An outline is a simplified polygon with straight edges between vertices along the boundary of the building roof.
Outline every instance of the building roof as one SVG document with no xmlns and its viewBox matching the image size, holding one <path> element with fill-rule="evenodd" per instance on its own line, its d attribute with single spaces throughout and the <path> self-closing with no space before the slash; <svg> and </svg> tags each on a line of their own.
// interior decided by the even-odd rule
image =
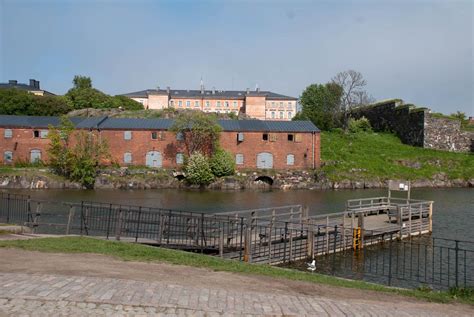
<svg viewBox="0 0 474 317">
<path fill-rule="evenodd" d="M 297 98 L 292 97 L 274 93 L 269 91 L 249 91 L 247 94 L 247 91 L 240 91 L 208 90 L 204 90 L 204 93 L 202 95 L 201 90 L 182 90 L 170 89 L 169 91 L 164 89 L 149 89 L 145 90 L 128 93 L 121 95 L 131 98 L 148 98 L 149 95 L 168 95 L 172 98 L 188 98 L 193 99 L 197 98 L 212 99 L 245 99 L 246 96 L 263 96 L 270 100 L 297 100 Z"/>
<path fill-rule="evenodd" d="M 37 82 L 38 87 L 33 86 L 29 84 L 22 83 L 18 83 L 16 80 L 5 83 L 0 83 L 0 89 L 17 89 L 32 92 L 42 92 L 47 95 L 56 95 L 52 93 L 43 89 L 39 89 L 39 82 Z"/>
<path fill-rule="evenodd" d="M 83 129 L 120 130 L 165 130 L 170 128 L 175 120 L 169 119 L 145 119 L 129 118 L 85 117 L 72 117 L 71 120 L 77 128 Z M 222 127 L 224 131 L 247 132 L 318 132 L 320 130 L 310 121 L 271 121 L 249 120 L 218 120 L 218 124 Z M 60 125 L 60 117 L 30 116 L 22 116 L 0 115 L 0 127 L 9 128 L 47 128 L 49 125 L 56 126 Z"/>
</svg>

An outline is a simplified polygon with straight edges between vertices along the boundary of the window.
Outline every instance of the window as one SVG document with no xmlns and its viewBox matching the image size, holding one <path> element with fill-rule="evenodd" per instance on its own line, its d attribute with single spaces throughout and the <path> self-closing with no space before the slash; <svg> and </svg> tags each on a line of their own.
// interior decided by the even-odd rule
<svg viewBox="0 0 474 317">
<path fill-rule="evenodd" d="M 37 163 L 41 161 L 41 150 L 35 149 L 30 151 L 30 162 L 33 163 Z"/>
<path fill-rule="evenodd" d="M 225 101 L 225 107 L 228 108 L 229 106 L 229 102 L 227 101 Z"/>
<path fill-rule="evenodd" d="M 181 107 L 182 107 L 182 102 L 180 99 L 178 102 L 178 106 Z"/>
<path fill-rule="evenodd" d="M 277 141 L 277 135 L 276 133 L 272 133 L 271 135 L 270 133 L 270 142 L 274 142 Z"/>
<path fill-rule="evenodd" d="M 239 165 L 243 165 L 244 163 L 244 155 L 242 154 L 236 154 L 236 164 Z"/>
<path fill-rule="evenodd" d="M 4 138 L 12 138 L 12 136 L 13 134 L 11 129 L 5 129 L 4 132 Z"/>
<path fill-rule="evenodd" d="M 290 110 L 288 113 L 288 118 L 292 118 L 292 113 Z"/>
<path fill-rule="evenodd" d="M 132 138 L 132 132 L 130 131 L 124 131 L 124 139 L 127 140 L 131 140 Z"/>
<path fill-rule="evenodd" d="M 275 102 L 270 103 L 272 104 L 272 107 L 275 107 Z"/>
<path fill-rule="evenodd" d="M 184 138 L 184 136 L 182 132 L 178 132 L 176 135 L 176 139 L 179 141 L 183 140 Z"/>
<path fill-rule="evenodd" d="M 237 103 L 235 100 L 233 103 L 233 107 L 236 108 L 237 108 Z"/>
<path fill-rule="evenodd" d="M 274 119 L 275 117 L 275 112 L 271 112 L 271 118 Z"/>
<path fill-rule="evenodd" d="M 210 107 L 210 102 L 208 101 L 206 101 L 206 107 Z"/>
<path fill-rule="evenodd" d="M 199 101 L 195 101 L 195 107 L 199 107 L 200 106 Z"/>
<path fill-rule="evenodd" d="M 184 154 L 182 153 L 177 153 L 176 156 L 176 163 L 179 164 L 183 164 L 184 162 Z"/>
<path fill-rule="evenodd" d="M 287 136 L 287 140 L 291 142 L 295 141 L 294 140 L 294 135 L 292 134 L 288 134 Z"/>
<path fill-rule="evenodd" d="M 221 101 L 217 101 L 217 107 L 221 107 Z"/>
<path fill-rule="evenodd" d="M 5 151 L 4 154 L 4 163 L 12 163 L 13 159 L 13 155 L 12 151 Z"/>
<path fill-rule="evenodd" d="M 280 112 L 280 119 L 283 119 L 284 117 L 284 112 Z"/>
<path fill-rule="evenodd" d="M 242 142 L 244 139 L 244 133 L 241 132 L 237 134 L 237 140 L 238 142 Z"/>
<path fill-rule="evenodd" d="M 283 107 L 283 102 L 280 102 L 280 107 Z"/>
<path fill-rule="evenodd" d="M 126 152 L 125 154 L 124 152 L 124 159 L 123 157 L 124 163 L 128 164 L 132 163 L 132 154 L 130 152 Z"/>
<path fill-rule="evenodd" d="M 34 138 L 39 138 L 40 136 L 40 132 L 37 130 L 32 131 L 34 132 Z"/>
<path fill-rule="evenodd" d="M 302 142 L 302 139 L 301 134 L 295 134 L 294 141 L 300 143 L 298 142 Z"/>
<path fill-rule="evenodd" d="M 151 133 L 151 137 L 153 140 L 157 140 L 158 138 L 158 133 L 155 131 Z"/>
<path fill-rule="evenodd" d="M 288 154 L 287 157 L 287 165 L 294 165 L 294 155 L 292 154 Z"/>
<path fill-rule="evenodd" d="M 268 134 L 266 133 L 265 132 L 262 136 L 262 140 L 267 141 L 268 141 Z"/>
<path fill-rule="evenodd" d="M 41 130 L 40 133 L 40 138 L 44 139 L 47 138 L 48 134 L 48 130 Z"/>
<path fill-rule="evenodd" d="M 188 99 L 186 102 L 186 107 L 190 107 L 190 102 Z"/>
<path fill-rule="evenodd" d="M 290 102 L 288 102 L 288 108 L 292 109 L 290 108 L 292 108 L 292 103 Z"/>
</svg>

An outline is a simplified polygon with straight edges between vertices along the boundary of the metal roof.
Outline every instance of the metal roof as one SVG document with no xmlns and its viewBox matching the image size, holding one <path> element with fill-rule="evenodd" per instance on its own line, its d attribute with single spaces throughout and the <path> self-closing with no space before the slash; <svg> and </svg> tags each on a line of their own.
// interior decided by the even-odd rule
<svg viewBox="0 0 474 317">
<path fill-rule="evenodd" d="M 85 117 L 72 117 L 70 119 L 76 127 L 81 129 L 122 130 L 168 130 L 172 125 L 175 120 L 169 119 L 147 119 L 129 118 Z M 222 127 L 224 131 L 249 132 L 253 131 L 258 132 L 317 132 L 320 130 L 310 121 L 272 121 L 250 120 L 218 120 L 218 124 Z M 0 127 L 46 128 L 50 125 L 57 126 L 60 124 L 60 117 L 0 115 Z"/>
<path fill-rule="evenodd" d="M 245 99 L 246 96 L 252 96 L 250 97 L 259 96 L 265 97 L 269 100 L 297 100 L 297 98 L 292 97 L 274 93 L 269 91 L 249 91 L 249 93 L 246 91 L 240 91 L 208 90 L 204 90 L 204 93 L 202 95 L 201 90 L 182 90 L 170 89 L 169 94 L 170 98 L 187 98 L 194 99 L 192 98 L 217 99 Z M 121 95 L 132 98 L 148 98 L 149 95 L 168 95 L 168 90 L 162 89 L 148 89 L 124 94 Z"/>
</svg>

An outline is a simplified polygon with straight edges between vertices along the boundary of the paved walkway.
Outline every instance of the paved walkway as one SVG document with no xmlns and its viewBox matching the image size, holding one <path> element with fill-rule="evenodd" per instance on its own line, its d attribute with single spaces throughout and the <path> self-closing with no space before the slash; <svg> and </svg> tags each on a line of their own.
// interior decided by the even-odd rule
<svg viewBox="0 0 474 317">
<path fill-rule="evenodd" d="M 379 302 L 349 299 L 338 300 L 317 296 L 273 294 L 270 289 L 266 292 L 245 292 L 219 288 L 197 287 L 157 282 L 150 282 L 122 279 L 44 274 L 0 273 L 0 315 L 15 316 L 154 316 L 158 315 L 181 316 L 224 316 L 245 315 L 330 316 L 446 316 L 446 309 L 437 310 L 442 304 L 430 304 L 422 302 L 392 303 L 383 304 Z M 452 313 L 458 316 L 470 316 L 469 311 L 464 307 L 456 312 L 454 304 Z"/>
</svg>

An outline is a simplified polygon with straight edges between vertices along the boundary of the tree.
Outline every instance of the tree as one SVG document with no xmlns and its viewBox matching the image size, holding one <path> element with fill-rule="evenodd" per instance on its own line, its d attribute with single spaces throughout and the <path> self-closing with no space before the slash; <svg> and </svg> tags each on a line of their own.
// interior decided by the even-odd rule
<svg viewBox="0 0 474 317">
<path fill-rule="evenodd" d="M 126 110 L 139 110 L 143 109 L 143 105 L 135 101 L 124 96 L 115 96 L 113 97 L 104 93 L 97 89 L 93 88 L 91 78 L 86 76 L 76 75 L 73 80 L 73 87 L 66 94 L 66 96 L 70 101 L 74 109 L 95 108 L 101 109 L 106 108 L 118 108 L 120 107 Z"/>
<path fill-rule="evenodd" d="M 318 127 L 323 130 L 330 130 L 340 125 L 340 106 L 342 93 L 342 89 L 339 85 L 332 83 L 328 83 L 324 85 L 320 84 L 313 84 L 307 87 L 303 92 L 300 98 L 300 102 L 302 106 L 302 111 L 295 116 L 293 120 L 310 120 Z"/>
<path fill-rule="evenodd" d="M 222 129 L 218 124 L 215 115 L 205 113 L 198 111 L 185 111 L 180 113 L 179 113 L 170 129 L 172 131 L 176 134 L 178 139 L 181 139 L 184 145 L 187 156 L 190 157 L 195 152 L 199 152 L 209 157 L 214 153 L 218 146 L 219 137 Z"/>
<path fill-rule="evenodd" d="M 208 158 L 204 155 L 199 152 L 194 152 L 189 158 L 185 167 L 186 177 L 186 181 L 191 184 L 202 185 L 207 185 L 213 181 L 214 177 L 211 169 L 209 165 Z"/>
<path fill-rule="evenodd" d="M 93 188 L 97 171 L 102 161 L 109 157 L 106 143 L 99 138 L 94 132 L 75 131 L 73 123 L 66 117 L 62 117 L 60 125 L 57 127 L 50 126 L 48 136 L 50 143 L 48 150 L 49 160 L 49 165 L 55 173 L 73 181 L 80 182 L 85 188 Z"/>
<path fill-rule="evenodd" d="M 72 106 L 68 99 L 61 96 L 40 96 L 34 95 L 26 91 L 17 89 L 0 89 L 0 114 L 11 115 L 34 115 L 55 116 L 65 114 L 72 110 Z"/>
<path fill-rule="evenodd" d="M 342 94 L 341 103 L 343 114 L 343 124 L 345 129 L 347 129 L 348 123 L 349 113 L 351 109 L 355 106 L 360 105 L 360 100 L 366 100 L 365 96 L 369 98 L 367 94 L 364 89 L 367 83 L 363 77 L 361 73 L 354 70 L 349 70 L 338 73 L 333 79 L 332 77 L 332 82 L 338 85 L 342 88 Z"/>
<path fill-rule="evenodd" d="M 214 154 L 210 160 L 209 164 L 213 174 L 217 177 L 228 176 L 233 175 L 235 171 L 235 161 L 233 155 L 229 152 L 222 149 L 218 149 Z"/>
</svg>

